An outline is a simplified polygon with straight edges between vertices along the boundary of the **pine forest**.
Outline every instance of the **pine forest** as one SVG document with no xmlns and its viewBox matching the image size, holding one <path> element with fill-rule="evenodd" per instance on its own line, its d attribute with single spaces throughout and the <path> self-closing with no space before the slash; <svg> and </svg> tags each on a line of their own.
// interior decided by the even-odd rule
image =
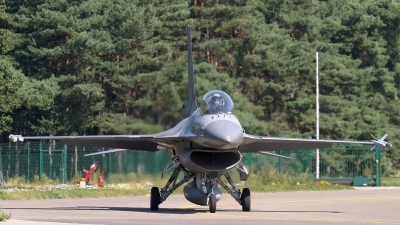
<svg viewBox="0 0 400 225">
<path fill-rule="evenodd" d="M 316 137 L 316 49 L 319 47 L 320 139 L 371 140 L 370 134 L 378 135 L 389 134 L 388 139 L 395 146 L 383 153 L 390 161 L 389 166 L 394 170 L 400 170 L 400 0 L 169 0 L 2 0 L 0 4 L 0 94 L 0 130 L 3 142 L 8 142 L 9 133 L 28 135 L 90 135 L 113 134 L 146 134 L 159 132 L 174 127 L 181 119 L 181 106 L 188 99 L 187 82 L 187 56 L 185 27 L 191 26 L 197 102 L 210 90 L 218 89 L 230 94 L 235 104 L 235 113 L 247 133 L 283 137 Z"/>
</svg>

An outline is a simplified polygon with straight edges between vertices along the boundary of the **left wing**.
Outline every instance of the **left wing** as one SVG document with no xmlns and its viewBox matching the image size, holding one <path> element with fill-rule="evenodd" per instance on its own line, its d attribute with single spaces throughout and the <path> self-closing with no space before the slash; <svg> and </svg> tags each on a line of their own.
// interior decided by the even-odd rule
<svg viewBox="0 0 400 225">
<path fill-rule="evenodd" d="M 10 135 L 9 139 L 14 142 L 28 140 L 59 140 L 62 144 L 84 146 L 100 147 L 133 150 L 156 151 L 163 149 L 169 149 L 174 147 L 176 143 L 185 139 L 185 138 L 190 139 L 191 137 L 182 135 L 187 128 L 187 124 L 191 121 L 188 117 L 179 123 L 174 127 L 168 130 L 159 133 L 146 135 L 103 135 L 81 136 L 31 136 L 23 137 L 20 135 Z"/>
<path fill-rule="evenodd" d="M 362 141 L 357 141 L 335 140 L 314 139 L 296 138 L 287 138 L 275 137 L 259 136 L 244 134 L 244 138 L 242 143 L 240 144 L 239 149 L 240 152 L 251 152 L 268 151 L 291 150 L 313 149 L 318 148 L 331 148 L 334 143 L 343 144 L 361 144 L 374 145 L 374 142 Z"/>
<path fill-rule="evenodd" d="M 17 141 L 30 140 L 57 140 L 64 144 L 70 145 L 87 146 L 99 147 L 112 148 L 120 148 L 133 150 L 156 151 L 160 149 L 168 148 L 172 145 L 177 141 L 178 137 L 167 137 L 148 135 L 110 135 L 76 136 L 31 136 L 23 137 L 19 135 L 10 135 L 10 139 L 15 142 Z"/>
</svg>

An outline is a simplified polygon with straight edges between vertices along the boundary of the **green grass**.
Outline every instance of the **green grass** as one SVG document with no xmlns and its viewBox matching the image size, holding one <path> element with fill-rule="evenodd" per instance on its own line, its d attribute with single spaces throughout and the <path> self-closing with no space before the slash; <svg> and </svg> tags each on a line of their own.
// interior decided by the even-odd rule
<svg viewBox="0 0 400 225">
<path fill-rule="evenodd" d="M 81 188 L 76 188 L 67 190 L 63 189 L 58 189 L 43 191 L 44 190 L 30 189 L 20 190 L 11 192 L 1 191 L 0 194 L 0 199 L 5 200 L 20 200 L 43 199 L 56 199 L 79 198 L 94 198 L 107 197 L 130 196 L 140 196 L 148 194 L 150 189 L 149 188 L 145 188 L 141 190 L 121 189 L 104 188 L 94 189 Z"/>
<path fill-rule="evenodd" d="M 11 214 L 7 212 L 2 209 L 0 209 L 0 221 L 5 221 L 11 218 Z"/>
<path fill-rule="evenodd" d="M 51 199 L 80 198 L 116 197 L 123 196 L 140 196 L 149 195 L 151 187 L 156 186 L 160 188 L 164 186 L 170 175 L 166 174 L 162 180 L 160 175 L 147 175 L 130 173 L 125 175 L 119 174 L 114 174 L 110 175 L 102 188 L 92 187 L 94 188 L 80 188 L 76 181 L 79 180 L 79 176 L 75 177 L 65 185 L 61 185 L 59 180 L 54 180 L 44 177 L 43 182 L 39 182 L 38 177 L 36 177 L 30 182 L 26 182 L 24 177 L 16 177 L 7 179 L 6 187 L 0 190 L 0 199 L 5 200 Z M 237 184 L 239 189 L 247 187 L 253 192 L 272 192 L 295 191 L 332 190 L 338 190 L 351 189 L 351 186 L 335 185 L 325 182 L 318 184 L 313 184 L 307 173 L 294 176 L 287 174 L 283 174 L 279 175 L 276 170 L 269 168 L 265 168 L 259 173 L 253 173 L 246 182 L 239 181 L 239 175 L 235 170 L 231 174 L 232 178 Z M 183 194 L 183 185 L 176 190 L 173 194 Z M 98 174 L 93 176 L 93 184 L 97 184 L 97 180 Z M 228 184 L 224 177 L 223 182 Z M 227 192 L 221 188 L 224 193 Z"/>
<path fill-rule="evenodd" d="M 388 177 L 386 178 L 382 178 L 382 186 L 395 186 L 399 187 L 400 185 L 400 177 Z"/>
<path fill-rule="evenodd" d="M 132 196 L 142 196 L 149 195 L 151 187 L 135 188 L 128 184 L 126 188 L 117 188 L 109 187 L 92 189 L 88 188 L 81 188 L 78 186 L 68 189 L 51 188 L 53 190 L 45 190 L 34 188 L 29 188 L 10 191 L 3 189 L 0 193 L 0 199 L 5 200 L 19 200 L 42 199 L 55 199 L 78 198 L 92 198 L 109 197 Z M 313 184 L 294 185 L 245 185 L 237 187 L 240 189 L 244 187 L 250 188 L 251 192 L 271 192 L 294 191 L 328 190 L 338 190 L 351 189 L 351 186 L 333 185 L 323 185 Z M 184 189 L 180 186 L 173 194 L 182 194 Z M 223 189 L 222 191 L 226 193 Z"/>
</svg>

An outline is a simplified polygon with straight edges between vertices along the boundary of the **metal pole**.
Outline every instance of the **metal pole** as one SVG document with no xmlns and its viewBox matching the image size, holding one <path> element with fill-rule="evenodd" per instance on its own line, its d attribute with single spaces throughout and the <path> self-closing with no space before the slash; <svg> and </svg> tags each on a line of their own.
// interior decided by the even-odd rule
<svg viewBox="0 0 400 225">
<path fill-rule="evenodd" d="M 380 166 L 381 158 L 381 147 L 377 147 L 375 150 L 376 167 L 376 178 L 375 185 L 377 186 L 381 186 L 381 170 Z"/>
<path fill-rule="evenodd" d="M 112 161 L 114 160 L 112 160 L 114 156 L 114 154 L 108 154 L 108 156 L 109 162 L 108 160 L 109 163 L 109 167 L 108 165 L 109 169 L 109 175 L 113 174 L 112 173 L 112 168 L 113 162 Z"/>
<path fill-rule="evenodd" d="M 27 177 L 28 183 L 30 180 L 30 142 L 27 143 L 28 158 L 27 167 L 28 165 Z"/>
<path fill-rule="evenodd" d="M 64 148 L 62 154 L 63 158 L 62 156 L 63 164 L 62 162 L 63 166 L 63 184 L 66 184 L 67 180 L 67 145 L 64 145 Z"/>
<path fill-rule="evenodd" d="M 316 51 L 316 139 L 319 139 L 319 84 L 318 67 L 318 52 L 320 49 L 320 47 L 318 47 Z M 317 148 L 316 153 L 316 179 L 319 179 L 320 175 L 320 163 L 319 148 Z"/>
<path fill-rule="evenodd" d="M 2 156 L 2 152 L 3 148 L 0 148 L 0 187 L 4 187 L 4 183 L 3 170 Z"/>
<path fill-rule="evenodd" d="M 39 181 L 42 182 L 43 180 L 43 153 L 42 146 L 42 142 L 40 142 L 40 149 L 39 147 L 40 155 L 40 162 Z"/>
</svg>

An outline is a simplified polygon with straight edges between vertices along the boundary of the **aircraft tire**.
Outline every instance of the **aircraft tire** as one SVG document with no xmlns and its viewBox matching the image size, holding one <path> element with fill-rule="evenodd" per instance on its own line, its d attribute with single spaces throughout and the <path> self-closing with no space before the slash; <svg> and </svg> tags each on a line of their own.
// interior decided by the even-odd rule
<svg viewBox="0 0 400 225">
<path fill-rule="evenodd" d="M 153 187 L 151 188 L 150 205 L 150 209 L 153 211 L 157 211 L 159 207 L 160 201 L 160 195 L 159 188 L 157 187 Z"/>
<path fill-rule="evenodd" d="M 216 198 L 214 194 L 211 194 L 209 198 L 209 209 L 210 213 L 215 213 L 216 211 Z"/>
<path fill-rule="evenodd" d="M 241 196 L 241 200 L 242 210 L 245 211 L 250 211 L 251 201 L 250 190 L 248 188 L 244 188 Z"/>
</svg>

